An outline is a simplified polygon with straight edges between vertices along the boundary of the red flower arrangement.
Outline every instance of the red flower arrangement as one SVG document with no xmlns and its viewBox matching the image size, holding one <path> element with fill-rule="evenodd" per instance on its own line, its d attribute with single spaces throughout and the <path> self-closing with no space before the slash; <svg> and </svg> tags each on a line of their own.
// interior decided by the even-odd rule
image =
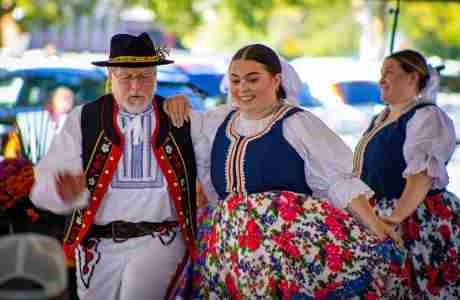
<svg viewBox="0 0 460 300">
<path fill-rule="evenodd" d="M 33 166 L 31 162 L 22 158 L 16 159 L 6 159 L 0 162 L 0 209 L 6 209 L 14 207 L 18 201 L 29 195 L 35 180 L 34 177 Z"/>
</svg>

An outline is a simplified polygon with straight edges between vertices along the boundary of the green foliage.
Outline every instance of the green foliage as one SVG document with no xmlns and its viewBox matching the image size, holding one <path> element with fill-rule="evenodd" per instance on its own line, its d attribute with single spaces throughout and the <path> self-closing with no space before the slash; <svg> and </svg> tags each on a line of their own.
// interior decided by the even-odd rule
<svg viewBox="0 0 460 300">
<path fill-rule="evenodd" d="M 262 1 L 255 0 L 251 1 L 242 1 L 225 0 L 216 10 L 216 19 L 211 23 L 202 27 L 201 31 L 213 31 L 207 38 L 207 46 L 219 50 L 226 50 L 233 51 L 242 46 L 251 42 L 263 42 L 279 50 L 284 56 L 291 57 L 303 55 L 351 55 L 356 52 L 359 33 L 359 28 L 354 19 L 349 1 L 280 0 Z"/>
<path fill-rule="evenodd" d="M 282 31 L 278 31 L 278 35 L 283 36 L 283 32 L 290 32 L 279 45 L 280 51 L 288 56 L 311 55 L 315 56 L 328 55 L 346 56 L 353 55 L 357 53 L 360 30 L 359 26 L 354 17 L 351 5 L 348 1 L 325 1 L 320 5 L 318 4 L 302 11 L 302 15 L 297 20 L 294 18 L 287 18 L 291 24 Z M 279 19 L 280 23 L 278 26 L 273 26 L 279 28 L 286 19 Z"/>
<path fill-rule="evenodd" d="M 428 2 L 420 3 L 411 2 L 402 4 L 400 17 L 401 25 L 400 29 L 409 39 L 413 40 L 415 46 L 421 50 L 427 55 L 434 55 L 442 57 L 460 59 L 460 3 L 444 3 L 440 2 L 430 3 Z"/>
<path fill-rule="evenodd" d="M 195 0 L 113 0 L 117 5 L 126 6 L 137 4 L 151 9 L 155 15 L 154 22 L 161 24 L 169 31 L 183 39 L 188 46 L 194 46 L 197 39 L 209 48 L 232 51 L 245 44 L 252 42 L 264 42 L 274 47 L 286 56 L 291 57 L 303 55 L 353 55 L 357 53 L 361 29 L 356 20 L 356 12 L 353 7 L 357 3 L 371 3 L 376 0 Z M 409 1 L 401 0 L 400 24 L 399 31 L 412 43 L 406 46 L 418 48 L 428 55 L 436 55 L 448 58 L 460 58 L 460 3 L 439 1 Z M 16 3 L 23 13 L 20 23 L 26 31 L 35 26 L 47 26 L 51 24 L 68 22 L 71 15 L 83 15 L 91 12 L 99 0 L 9 0 Z M 387 1 L 387 7 L 394 5 L 395 1 Z M 392 17 L 387 15 L 384 21 L 392 21 Z M 391 28 L 391 24 L 386 24 L 387 31 Z"/>
<path fill-rule="evenodd" d="M 29 29 L 36 25 L 41 26 L 45 26 L 53 23 L 58 21 L 64 17 L 64 13 L 61 7 L 62 3 L 61 1 L 55 1 L 33 0 L 35 1 L 27 0 L 17 0 L 17 8 L 21 10 L 23 14 L 23 18 L 18 21 L 25 29 Z"/>
<path fill-rule="evenodd" d="M 165 25 L 168 30 L 180 36 L 184 36 L 195 30 L 202 20 L 202 17 L 200 9 L 200 1 L 188 0 L 164 1 L 157 0 L 159 1 L 148 1 L 148 6 L 155 14 L 155 22 Z"/>
<path fill-rule="evenodd" d="M 44 27 L 52 24 L 68 22 L 71 12 L 76 15 L 82 15 L 90 13 L 97 3 L 97 0 L 17 0 L 16 2 L 17 8 L 21 10 L 23 16 L 18 22 L 26 31 L 35 26 L 40 26 Z"/>
</svg>

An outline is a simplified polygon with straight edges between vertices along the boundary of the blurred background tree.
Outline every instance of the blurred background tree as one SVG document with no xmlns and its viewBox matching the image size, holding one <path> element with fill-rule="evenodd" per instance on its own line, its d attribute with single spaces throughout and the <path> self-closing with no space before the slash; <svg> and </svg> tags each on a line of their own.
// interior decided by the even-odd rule
<svg viewBox="0 0 460 300">
<path fill-rule="evenodd" d="M 249 42 L 264 42 L 274 47 L 287 57 L 293 57 L 306 55 L 319 56 L 339 56 L 362 55 L 363 51 L 374 51 L 370 56 L 381 57 L 388 51 L 389 39 L 393 18 L 389 10 L 395 6 L 396 0 L 223 0 L 113 0 L 111 5 L 122 10 L 137 4 L 152 11 L 154 16 L 152 22 L 159 24 L 180 38 L 186 46 L 193 48 L 199 46 L 211 50 L 232 51 Z M 426 54 L 452 58 L 460 58 L 460 4 L 457 0 L 428 1 L 401 0 L 401 5 L 398 40 L 404 46 L 417 48 Z M 18 28 L 25 31 L 36 26 L 44 27 L 54 24 L 76 21 L 79 16 L 90 14 L 101 0 L 0 0 L 0 20 L 16 21 Z M 5 27 L 2 22 L 2 32 Z"/>
<path fill-rule="evenodd" d="M 196 31 L 198 27 L 203 21 L 204 8 L 201 6 L 206 4 L 211 1 L 197 0 L 184 0 L 164 1 L 134 0 L 125 0 L 125 6 L 127 7 L 135 5 L 140 5 L 153 11 L 155 20 L 163 25 L 171 32 L 183 38 Z"/>
<path fill-rule="evenodd" d="M 5 30 L 15 26 L 15 30 L 26 32 L 35 27 L 45 28 L 54 24 L 62 24 L 74 20 L 76 16 L 85 15 L 91 13 L 94 8 L 97 4 L 99 0 L 11 0 L 1 0 L 0 11 L 0 20 L 6 22 L 9 27 L 5 27 L 3 22 L 0 32 L 0 36 L 6 35 Z M 0 48 L 5 40 L 4 39 L 0 38 L 1 43 Z"/>
<path fill-rule="evenodd" d="M 401 30 L 407 38 L 411 40 L 415 46 L 420 49 L 427 55 L 431 55 L 456 59 L 460 59 L 460 1 L 433 1 L 429 2 L 411 1 L 406 3 L 402 2 L 401 26 Z"/>
</svg>

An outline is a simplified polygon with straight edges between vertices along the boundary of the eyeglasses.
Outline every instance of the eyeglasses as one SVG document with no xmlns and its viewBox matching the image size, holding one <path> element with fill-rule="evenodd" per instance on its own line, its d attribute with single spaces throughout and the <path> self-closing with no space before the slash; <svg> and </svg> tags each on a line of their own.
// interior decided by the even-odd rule
<svg viewBox="0 0 460 300">
<path fill-rule="evenodd" d="M 118 80 L 121 84 L 128 84 L 133 81 L 137 80 L 142 83 L 149 83 L 150 81 L 152 84 L 155 78 L 155 73 L 148 73 L 136 75 L 130 74 L 118 74 L 114 71 L 114 75 Z"/>
</svg>

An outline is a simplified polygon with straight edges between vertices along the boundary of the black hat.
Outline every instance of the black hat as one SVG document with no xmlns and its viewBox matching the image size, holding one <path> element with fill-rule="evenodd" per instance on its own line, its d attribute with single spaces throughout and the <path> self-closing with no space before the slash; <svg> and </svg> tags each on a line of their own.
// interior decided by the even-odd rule
<svg viewBox="0 0 460 300">
<path fill-rule="evenodd" d="M 117 34 L 112 37 L 110 45 L 110 53 L 109 60 L 92 62 L 95 66 L 104 66 L 127 67 L 133 68 L 134 67 L 143 67 L 168 64 L 170 64 L 174 62 L 165 58 L 166 54 L 164 49 L 156 48 L 153 43 L 148 34 L 144 32 L 138 36 L 135 36 L 127 34 Z"/>
</svg>

